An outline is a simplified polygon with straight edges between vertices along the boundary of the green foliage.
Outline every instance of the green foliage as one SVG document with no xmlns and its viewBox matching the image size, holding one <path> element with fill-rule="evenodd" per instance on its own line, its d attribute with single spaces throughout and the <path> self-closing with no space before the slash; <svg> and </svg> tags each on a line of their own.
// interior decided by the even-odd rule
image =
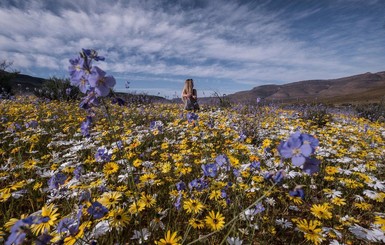
<svg viewBox="0 0 385 245">
<path fill-rule="evenodd" d="M 128 103 L 126 104 L 135 105 L 148 105 L 153 103 L 156 101 L 157 97 L 145 94 L 146 93 L 142 93 L 131 92 L 127 93 L 126 93 L 120 96 L 123 99 Z"/>
<path fill-rule="evenodd" d="M 320 104 L 308 104 L 310 105 L 305 105 L 302 109 L 302 111 L 301 118 L 306 121 L 310 122 L 311 125 L 319 127 L 323 127 L 332 119 L 332 115 L 328 112 L 328 108 L 324 105 Z"/>
<path fill-rule="evenodd" d="M 379 103 L 363 104 L 355 106 L 355 109 L 359 116 L 370 120 L 374 122 L 375 121 L 385 122 L 385 98 L 383 98 Z"/>
<path fill-rule="evenodd" d="M 231 107 L 231 103 L 229 99 L 229 98 L 226 97 L 226 94 L 221 95 L 217 92 L 215 92 L 213 93 L 213 97 L 215 97 L 217 99 L 215 103 L 218 107 L 223 108 L 229 108 Z"/>
<path fill-rule="evenodd" d="M 5 60 L 3 60 L 0 64 L 0 93 L 13 94 L 11 80 L 20 72 L 16 71 L 9 71 L 11 66 L 13 65 L 13 62 L 9 62 Z"/>
<path fill-rule="evenodd" d="M 52 77 L 43 83 L 43 84 L 41 89 L 38 89 L 34 91 L 34 93 L 37 97 L 50 99 L 51 100 L 56 100 L 65 101 L 74 100 L 78 99 L 81 95 L 80 91 L 78 87 L 72 86 L 69 79 L 61 79 L 56 77 Z"/>
</svg>

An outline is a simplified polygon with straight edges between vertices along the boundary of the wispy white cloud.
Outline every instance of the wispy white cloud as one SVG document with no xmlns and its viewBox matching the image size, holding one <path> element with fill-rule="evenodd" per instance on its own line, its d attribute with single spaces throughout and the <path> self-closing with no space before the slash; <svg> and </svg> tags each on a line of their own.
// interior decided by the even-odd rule
<svg viewBox="0 0 385 245">
<path fill-rule="evenodd" d="M 374 14 L 363 14 L 351 7 L 344 9 L 344 2 L 325 1 L 319 4 L 309 1 L 299 4 L 283 2 L 278 6 L 276 1 L 266 1 L 262 4 L 242 1 L 181 1 L 177 3 L 170 1 L 109 1 L 93 0 L 81 2 L 66 0 L 56 2 L 48 1 L 15 1 L 5 0 L 0 5 L 0 32 L 1 58 L 13 60 L 16 67 L 21 70 L 45 70 L 44 77 L 62 73 L 68 68 L 68 59 L 84 48 L 95 48 L 108 59 L 99 66 L 116 76 L 120 82 L 138 77 L 137 84 L 143 84 L 142 89 L 157 76 L 158 86 L 153 89 L 174 91 L 179 89 L 184 78 L 191 77 L 207 82 L 222 80 L 220 88 L 227 93 L 249 88 L 266 83 L 284 83 L 307 79 L 330 78 L 370 71 L 379 71 L 385 59 L 379 53 L 385 51 L 383 44 L 385 31 L 374 33 L 375 25 L 383 25 Z M 204 88 L 212 87 L 216 83 L 202 84 L 196 83 Z M 373 2 L 365 6 L 385 5 L 378 2 Z"/>
</svg>

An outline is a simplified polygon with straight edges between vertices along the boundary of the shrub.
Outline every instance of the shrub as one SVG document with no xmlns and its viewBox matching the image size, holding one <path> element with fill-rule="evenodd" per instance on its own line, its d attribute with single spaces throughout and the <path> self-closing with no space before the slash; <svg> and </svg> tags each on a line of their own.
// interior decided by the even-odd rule
<svg viewBox="0 0 385 245">
<path fill-rule="evenodd" d="M 231 103 L 229 99 L 229 98 L 226 97 L 226 94 L 221 95 L 217 92 L 214 92 L 213 95 L 216 99 L 214 103 L 214 105 L 215 105 L 221 108 L 227 108 L 231 107 Z"/>
<path fill-rule="evenodd" d="M 359 116 L 370 120 L 374 122 L 374 121 L 378 121 L 385 122 L 385 98 L 384 98 L 378 103 L 362 104 L 355 106 L 355 109 L 358 115 Z"/>
<path fill-rule="evenodd" d="M 57 100 L 64 101 L 75 100 L 79 98 L 80 98 L 80 92 L 79 88 L 71 85 L 69 79 L 62 79 L 55 77 L 51 77 L 45 82 L 43 84 L 41 89 L 35 89 L 34 93 L 37 97 L 50 99 L 51 100 Z"/>
<path fill-rule="evenodd" d="M 319 127 L 323 127 L 330 121 L 332 117 L 328 110 L 327 106 L 326 106 L 322 104 L 309 104 L 301 108 L 302 113 L 301 116 L 302 119 L 308 122 L 312 125 Z"/>
<path fill-rule="evenodd" d="M 126 104 L 141 105 L 146 105 L 154 103 L 159 97 L 148 95 L 144 93 L 129 92 L 122 95 L 120 96 L 128 103 Z"/>
<path fill-rule="evenodd" d="M 0 93 L 1 97 L 5 97 L 5 95 L 11 95 L 13 94 L 11 81 L 19 72 L 17 71 L 8 72 L 9 68 L 13 65 L 13 62 L 9 62 L 5 60 L 3 60 L 0 64 Z"/>
</svg>

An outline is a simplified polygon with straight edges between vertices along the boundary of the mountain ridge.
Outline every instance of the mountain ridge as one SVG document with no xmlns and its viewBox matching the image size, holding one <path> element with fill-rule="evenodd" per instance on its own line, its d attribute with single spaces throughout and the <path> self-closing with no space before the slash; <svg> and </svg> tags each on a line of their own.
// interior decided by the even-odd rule
<svg viewBox="0 0 385 245">
<path fill-rule="evenodd" d="M 333 79 L 318 79 L 299 81 L 279 85 L 273 84 L 267 84 L 258 86 L 246 91 L 241 91 L 224 96 L 231 101 L 238 103 L 255 103 L 256 99 L 260 98 L 268 102 L 295 103 L 303 103 L 318 102 L 335 104 L 350 103 L 376 103 L 384 99 L 385 93 L 385 71 L 373 73 L 369 72 L 350 76 Z M 15 88 L 21 86 L 24 90 L 27 86 L 31 92 L 34 88 L 40 88 L 46 79 L 31 76 L 23 74 L 16 74 L 11 81 L 12 87 Z M 211 101 L 216 98 L 200 98 L 200 102 Z"/>
<path fill-rule="evenodd" d="M 227 96 L 231 101 L 238 102 L 254 101 L 258 97 L 267 101 L 278 101 L 283 103 L 304 102 L 308 102 L 317 101 L 327 103 L 333 103 L 378 102 L 385 96 L 385 71 L 381 72 L 373 73 L 369 72 L 340 78 L 323 80 L 319 79 L 299 81 L 280 85 L 271 84 L 258 86 L 246 91 L 241 91 Z"/>
</svg>

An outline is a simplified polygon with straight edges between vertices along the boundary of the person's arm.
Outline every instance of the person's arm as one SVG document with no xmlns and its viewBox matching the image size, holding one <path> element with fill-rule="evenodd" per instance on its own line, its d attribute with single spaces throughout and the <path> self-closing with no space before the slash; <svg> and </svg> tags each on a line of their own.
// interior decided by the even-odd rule
<svg viewBox="0 0 385 245">
<path fill-rule="evenodd" d="M 183 90 L 182 93 L 182 98 L 188 98 L 192 95 L 190 94 L 185 92 L 185 90 Z"/>
<path fill-rule="evenodd" d="M 197 93 L 196 89 L 193 89 L 192 97 L 193 99 L 197 99 Z"/>
</svg>

